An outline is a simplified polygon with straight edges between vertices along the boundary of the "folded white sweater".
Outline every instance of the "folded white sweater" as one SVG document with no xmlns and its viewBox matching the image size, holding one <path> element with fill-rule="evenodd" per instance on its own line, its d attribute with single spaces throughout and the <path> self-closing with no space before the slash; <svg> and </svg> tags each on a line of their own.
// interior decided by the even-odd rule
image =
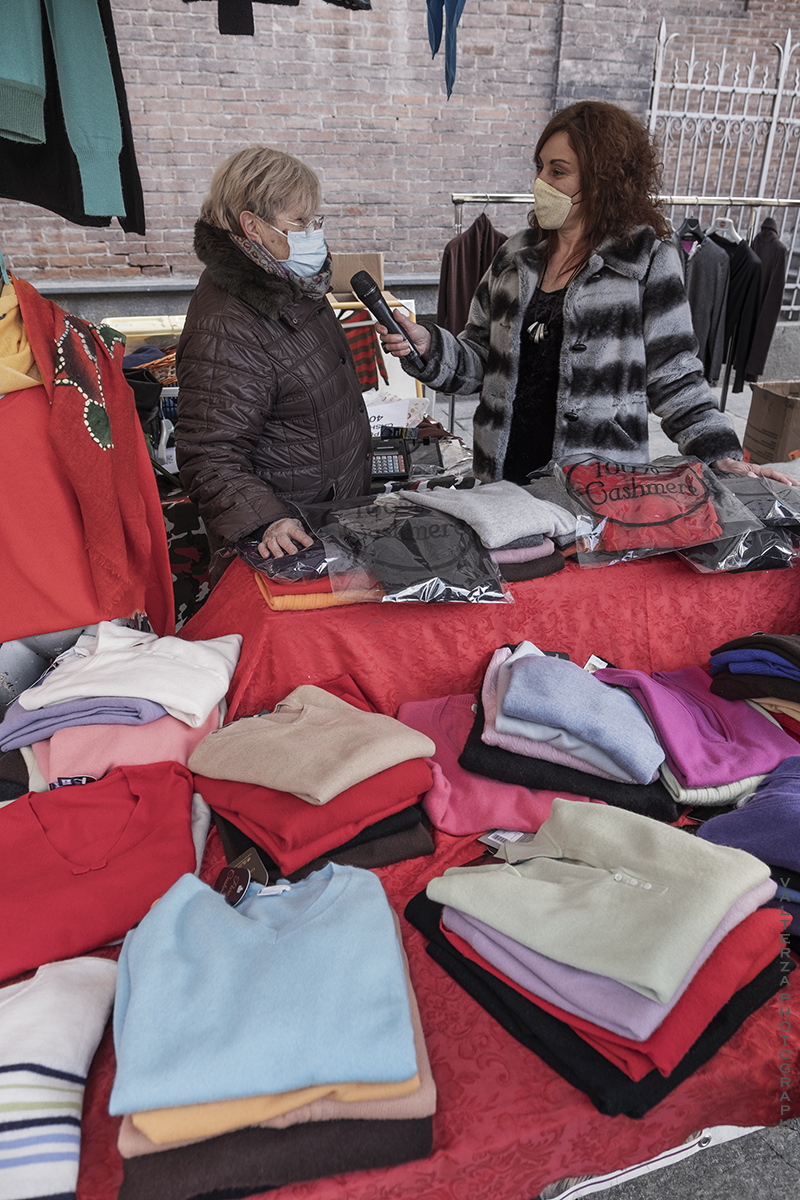
<svg viewBox="0 0 800 1200">
<path fill-rule="evenodd" d="M 175 637 L 159 637 L 105 621 L 97 625 L 97 634 L 83 634 L 73 646 L 56 660 L 50 671 L 18 697 L 20 706 L 31 711 L 54 704 L 94 696 L 128 696 L 145 698 L 161 704 L 168 713 L 194 727 L 202 725 L 225 695 L 237 663 L 242 642 L 241 634 L 231 634 L 208 640 L 190 641 Z"/>
</svg>

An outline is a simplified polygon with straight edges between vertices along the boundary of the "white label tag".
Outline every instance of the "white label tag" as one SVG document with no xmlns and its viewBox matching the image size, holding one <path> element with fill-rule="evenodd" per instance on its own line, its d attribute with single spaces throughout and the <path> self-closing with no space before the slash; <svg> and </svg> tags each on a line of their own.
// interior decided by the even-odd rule
<svg viewBox="0 0 800 1200">
<path fill-rule="evenodd" d="M 258 896 L 273 895 L 278 895 L 290 889 L 291 885 L 288 883 L 277 883 L 272 885 L 261 888 L 257 894 Z"/>
<path fill-rule="evenodd" d="M 608 667 L 609 664 L 598 656 L 592 654 L 584 665 L 583 670 L 593 674 L 596 671 Z"/>
</svg>

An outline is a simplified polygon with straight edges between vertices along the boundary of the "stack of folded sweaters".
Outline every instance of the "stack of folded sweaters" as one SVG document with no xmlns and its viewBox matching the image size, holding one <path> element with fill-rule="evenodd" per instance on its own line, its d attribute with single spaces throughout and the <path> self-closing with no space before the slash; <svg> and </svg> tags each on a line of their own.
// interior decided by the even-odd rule
<svg viewBox="0 0 800 1200">
<path fill-rule="evenodd" d="M 114 1017 L 117 1072 L 110 1100 L 111 1115 L 124 1116 L 118 1142 L 124 1169 L 120 1200 L 182 1200 L 205 1193 L 241 1195 L 351 1170 L 391 1166 L 430 1154 L 435 1092 L 397 923 L 377 877 L 367 871 L 331 864 L 301 882 L 263 887 L 252 883 L 236 907 L 193 875 L 180 878 L 125 941 L 120 959 Z"/>
<path fill-rule="evenodd" d="M 199 871 L 210 820 L 209 808 L 194 793 L 192 777 L 185 763 L 194 746 L 220 721 L 221 705 L 237 662 L 241 640 L 238 634 L 195 643 L 148 634 L 104 621 L 94 634 L 84 634 L 41 680 L 18 697 L 0 725 L 0 745 L 7 755 L 23 754 L 29 777 L 27 791 L 0 808 L 0 832 L 7 857 L 0 884 L 6 929 L 0 946 L 0 980 L 63 957 L 78 955 L 123 936 L 185 871 Z M 46 887 L 32 887 L 31 862 L 48 882 Z"/>
<path fill-rule="evenodd" d="M 731 700 L 752 700 L 771 713 L 781 726 L 795 738 L 800 738 L 800 634 L 790 635 L 755 633 L 749 636 L 731 640 L 713 650 L 710 657 L 711 691 L 716 695 Z"/>
<path fill-rule="evenodd" d="M 787 968 L 781 956 L 781 916 L 773 909 L 760 907 L 774 897 L 776 888 L 765 865 L 749 854 L 700 841 L 685 832 L 610 806 L 584 805 L 556 797 L 550 815 L 529 844 L 501 848 L 507 861 L 448 870 L 410 903 L 405 914 L 429 939 L 428 953 L 518 1040 L 534 1051 L 559 1074 L 586 1093 L 602 1113 L 642 1116 L 718 1050 L 752 1012 L 779 989 Z"/>
<path fill-rule="evenodd" d="M 319 687 L 302 685 L 283 700 L 272 713 L 243 718 L 206 737 L 190 756 L 189 767 L 195 774 L 195 787 L 219 818 L 229 860 L 251 845 L 264 852 L 271 875 L 296 877 L 330 860 L 370 868 L 433 852 L 433 845 L 416 804 L 433 782 L 426 758 L 435 749 L 432 741 L 393 718 L 371 711 L 367 700 L 348 676 Z"/>
<path fill-rule="evenodd" d="M 767 714 L 742 701 L 721 698 L 716 694 L 710 677 L 697 665 L 675 671 L 647 673 L 634 670 L 601 669 L 595 678 L 626 691 L 635 698 L 649 719 L 666 755 L 660 771 L 663 783 L 678 802 L 692 806 L 725 806 L 751 792 L 780 763 L 797 752 L 797 742 Z"/>
<path fill-rule="evenodd" d="M 664 753 L 636 700 L 569 661 L 544 654 L 529 641 L 513 649 L 503 647 L 494 654 L 486 672 L 476 719 L 459 759 L 463 768 L 503 782 L 553 791 L 568 798 L 590 798 L 670 822 L 678 817 L 676 805 L 658 777 Z"/>
<path fill-rule="evenodd" d="M 500 481 L 471 489 L 445 488 L 401 492 L 402 497 L 422 507 L 446 514 L 470 525 L 498 565 L 503 579 L 514 581 L 543 577 L 563 568 L 565 560 L 554 544 L 553 538 L 574 540 L 576 520 L 573 514 L 560 505 L 547 500 L 536 498 L 523 488 L 509 481 Z"/>
</svg>

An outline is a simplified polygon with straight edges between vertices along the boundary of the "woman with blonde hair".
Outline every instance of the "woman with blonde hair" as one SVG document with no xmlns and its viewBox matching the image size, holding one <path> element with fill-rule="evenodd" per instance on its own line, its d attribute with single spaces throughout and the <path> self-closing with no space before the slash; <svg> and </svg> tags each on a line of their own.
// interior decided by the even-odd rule
<svg viewBox="0 0 800 1200">
<path fill-rule="evenodd" d="M 669 225 L 652 198 L 660 190 L 658 152 L 640 122 L 616 104 L 582 100 L 555 114 L 542 133 L 535 148 L 534 208 L 527 229 L 511 237 L 500 249 L 475 293 L 466 329 L 456 338 L 444 329 L 412 325 L 399 317 L 407 338 L 380 330 L 387 350 L 403 359 L 411 342 L 426 361 L 425 371 L 407 370 L 429 386 L 450 393 L 481 394 L 474 418 L 474 472 L 484 481 L 507 479 L 520 484 L 550 460 L 587 452 L 630 464 L 648 461 L 648 412 L 655 413 L 680 452 L 735 473 L 764 474 L 792 483 L 780 472 L 743 463 L 741 446 L 729 419 L 719 410 L 702 374 L 676 246 L 669 239 Z"/>
<path fill-rule="evenodd" d="M 177 354 L 179 391 L 176 441 L 179 472 L 204 521 L 212 552 L 221 551 L 211 572 L 216 578 L 239 540 L 258 531 L 262 556 L 281 557 L 311 543 L 292 507 L 370 492 L 371 442 L 368 418 L 347 342 L 325 296 L 330 289 L 331 261 L 324 238 L 320 182 L 314 171 L 294 156 L 266 147 L 252 147 L 233 154 L 216 171 L 195 229 L 195 251 L 206 267 L 190 303 Z"/>
</svg>

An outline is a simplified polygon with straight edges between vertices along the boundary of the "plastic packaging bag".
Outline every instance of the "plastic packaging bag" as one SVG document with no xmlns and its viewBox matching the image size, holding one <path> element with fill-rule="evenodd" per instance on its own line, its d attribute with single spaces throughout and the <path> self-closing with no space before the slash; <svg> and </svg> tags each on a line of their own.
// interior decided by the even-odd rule
<svg viewBox="0 0 800 1200">
<path fill-rule="evenodd" d="M 496 566 L 472 529 L 464 522 L 408 502 L 392 494 L 372 500 L 304 511 L 305 519 L 322 543 L 333 593 L 360 592 L 362 600 L 390 601 L 508 603 L 513 599 L 501 580 Z"/>
<path fill-rule="evenodd" d="M 698 573 L 734 572 L 788 568 L 795 566 L 798 555 L 798 543 L 783 528 L 770 529 L 766 527 L 729 538 L 678 551 L 678 555 Z"/>
<path fill-rule="evenodd" d="M 324 547 L 317 538 L 310 547 L 300 550 L 295 554 L 285 554 L 279 558 L 262 558 L 258 551 L 259 539 L 255 537 L 241 540 L 236 547 L 237 553 L 248 565 L 276 583 L 291 584 L 311 581 L 325 578 L 329 572 Z"/>
<path fill-rule="evenodd" d="M 732 492 L 721 484 L 711 469 L 697 459 L 668 455 L 643 464 L 625 464 L 596 456 L 581 455 L 561 461 L 555 473 L 568 499 L 579 504 L 584 514 L 578 517 L 576 539 L 578 563 L 583 566 L 606 565 L 665 553 L 747 533 L 762 528 L 761 522 L 754 518 Z"/>
<path fill-rule="evenodd" d="M 715 471 L 715 475 L 723 485 L 734 494 L 747 508 L 750 513 L 768 527 L 796 526 L 800 529 L 800 487 L 784 484 L 765 476 L 747 476 Z"/>
</svg>

